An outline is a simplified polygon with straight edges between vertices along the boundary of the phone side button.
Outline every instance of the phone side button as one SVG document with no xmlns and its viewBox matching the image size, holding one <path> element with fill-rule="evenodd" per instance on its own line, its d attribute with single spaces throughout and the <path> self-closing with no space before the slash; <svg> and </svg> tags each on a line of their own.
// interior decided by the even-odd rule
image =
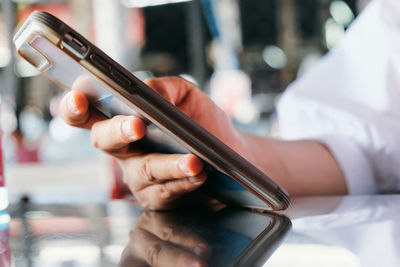
<svg viewBox="0 0 400 267">
<path fill-rule="evenodd" d="M 111 72 L 110 73 L 115 82 L 122 86 L 122 87 L 127 88 L 132 84 L 131 80 L 123 74 L 117 70 L 111 70 Z"/>
<path fill-rule="evenodd" d="M 106 73 L 109 73 L 111 69 L 111 66 L 103 59 L 99 56 L 95 54 L 91 54 L 89 57 L 90 61 L 94 64 L 93 65 L 102 71 Z"/>
</svg>

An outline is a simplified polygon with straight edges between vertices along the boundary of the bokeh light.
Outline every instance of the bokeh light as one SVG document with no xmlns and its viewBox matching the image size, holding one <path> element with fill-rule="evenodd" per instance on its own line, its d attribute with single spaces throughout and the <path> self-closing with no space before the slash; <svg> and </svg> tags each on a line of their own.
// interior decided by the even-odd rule
<svg viewBox="0 0 400 267">
<path fill-rule="evenodd" d="M 330 5 L 329 10 L 331 15 L 336 22 L 340 24 L 344 27 L 347 27 L 353 21 L 355 17 L 352 11 L 348 5 L 343 1 L 333 1 Z"/>
<path fill-rule="evenodd" d="M 326 21 L 325 26 L 325 40 L 327 48 L 330 49 L 334 48 L 341 40 L 343 38 L 345 31 L 344 27 L 340 24 L 335 21 L 335 20 L 331 18 Z"/>
<path fill-rule="evenodd" d="M 275 69 L 281 69 L 285 66 L 287 62 L 287 58 L 286 55 L 283 50 L 278 47 L 273 45 L 268 45 L 270 46 L 265 47 L 262 54 L 264 61 L 271 67 Z"/>
</svg>

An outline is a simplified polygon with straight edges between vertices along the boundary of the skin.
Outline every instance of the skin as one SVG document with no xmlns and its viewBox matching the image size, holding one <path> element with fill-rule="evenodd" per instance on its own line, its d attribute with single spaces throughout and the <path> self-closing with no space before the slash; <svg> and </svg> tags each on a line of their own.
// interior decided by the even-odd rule
<svg viewBox="0 0 400 267">
<path fill-rule="evenodd" d="M 224 112 L 205 94 L 191 83 L 180 78 L 172 77 L 150 79 L 146 83 L 161 95 L 213 134 L 280 184 L 293 196 L 318 195 L 341 195 L 347 193 L 347 188 L 343 174 L 336 161 L 328 149 L 322 144 L 312 140 L 290 141 L 284 141 L 267 138 L 258 137 L 238 131 Z M 135 141 L 140 140 L 146 133 L 146 125 L 141 119 L 135 116 L 116 116 L 111 119 L 106 119 L 96 112 L 89 108 L 88 100 L 81 91 L 86 91 L 91 84 L 85 83 L 76 83 L 72 91 L 68 92 L 63 98 L 60 105 L 60 109 L 63 119 L 70 125 L 91 130 L 91 141 L 95 147 L 116 158 L 121 166 L 124 181 L 140 203 L 148 209 L 167 209 L 176 207 L 183 198 L 200 187 L 206 181 L 206 174 L 202 171 L 203 165 L 200 159 L 194 155 L 147 153 L 135 147 Z"/>
<path fill-rule="evenodd" d="M 181 218 L 177 218 L 168 213 L 147 211 L 141 215 L 137 224 L 130 232 L 130 239 L 121 256 L 121 260 L 119 266 L 174 266 L 178 267 L 182 266 L 204 267 L 209 266 L 205 263 L 211 252 L 211 248 L 202 237 L 193 233 L 192 227 L 188 227 L 184 224 L 179 222 Z"/>
</svg>

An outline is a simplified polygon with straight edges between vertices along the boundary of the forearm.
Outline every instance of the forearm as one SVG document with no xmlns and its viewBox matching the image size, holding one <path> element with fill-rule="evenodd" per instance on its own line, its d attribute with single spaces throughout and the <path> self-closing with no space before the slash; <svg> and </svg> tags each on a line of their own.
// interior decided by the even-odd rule
<svg viewBox="0 0 400 267">
<path fill-rule="evenodd" d="M 249 159 L 254 164 L 282 186 L 292 195 L 324 195 L 347 194 L 347 187 L 343 174 L 339 166 L 327 147 L 318 142 L 309 140 L 295 141 L 284 141 L 265 138 L 244 134 L 248 150 L 250 154 Z"/>
</svg>

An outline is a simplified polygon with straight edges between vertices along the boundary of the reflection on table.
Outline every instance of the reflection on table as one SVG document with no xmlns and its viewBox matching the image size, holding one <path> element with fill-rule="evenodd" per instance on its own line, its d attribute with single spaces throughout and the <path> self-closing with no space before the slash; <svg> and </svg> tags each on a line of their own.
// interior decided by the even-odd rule
<svg viewBox="0 0 400 267">
<path fill-rule="evenodd" d="M 353 267 L 376 266 L 395 267 L 400 266 L 400 195 L 378 195 L 372 196 L 322 197 L 299 198 L 293 200 L 293 205 L 285 213 L 291 220 L 291 224 L 287 217 L 266 213 L 262 214 L 242 209 L 205 210 L 196 208 L 191 211 L 146 212 L 134 202 L 116 201 L 102 205 L 98 204 L 86 205 L 36 205 L 28 203 L 22 203 L 9 208 L 10 217 L 7 213 L 0 214 L 0 256 L 3 266 L 9 267 L 4 262 L 12 261 L 15 266 L 103 266 L 147 266 L 151 263 L 158 266 L 186 266 L 192 263 L 196 266 L 270 266 L 278 267 L 289 266 L 346 266 Z"/>
<path fill-rule="evenodd" d="M 290 222 L 287 217 L 269 213 L 261 214 L 240 209 L 197 209 L 193 211 L 180 211 L 158 212 L 145 211 L 133 202 L 114 201 L 104 205 L 97 204 L 80 206 L 56 205 L 36 205 L 26 202 L 9 208 L 12 219 L 10 223 L 10 244 L 14 266 L 159 266 L 261 266 L 271 255 L 290 228 Z"/>
</svg>

